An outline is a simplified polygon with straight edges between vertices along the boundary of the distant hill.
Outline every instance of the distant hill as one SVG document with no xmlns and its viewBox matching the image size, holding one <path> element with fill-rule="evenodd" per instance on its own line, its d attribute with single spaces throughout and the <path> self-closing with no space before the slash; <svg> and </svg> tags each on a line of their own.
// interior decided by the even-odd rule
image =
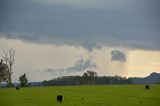
<svg viewBox="0 0 160 106">
<path fill-rule="evenodd" d="M 131 80 L 133 84 L 151 84 L 160 83 L 160 73 L 156 73 L 154 72 L 152 73 L 148 76 L 143 78 L 135 77 L 131 77 L 130 80 Z"/>
</svg>

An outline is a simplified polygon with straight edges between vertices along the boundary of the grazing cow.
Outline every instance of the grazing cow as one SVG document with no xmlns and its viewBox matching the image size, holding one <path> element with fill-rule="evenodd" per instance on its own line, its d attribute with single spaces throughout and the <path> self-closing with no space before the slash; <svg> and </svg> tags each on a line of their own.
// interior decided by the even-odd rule
<svg viewBox="0 0 160 106">
<path fill-rule="evenodd" d="M 57 102 L 63 103 L 62 102 L 62 101 L 64 98 L 65 97 L 61 95 L 57 95 Z"/>
<path fill-rule="evenodd" d="M 149 85 L 146 85 L 145 88 L 147 90 L 149 90 Z"/>
<path fill-rule="evenodd" d="M 20 90 L 21 89 L 17 86 L 16 85 L 16 90 Z"/>
</svg>

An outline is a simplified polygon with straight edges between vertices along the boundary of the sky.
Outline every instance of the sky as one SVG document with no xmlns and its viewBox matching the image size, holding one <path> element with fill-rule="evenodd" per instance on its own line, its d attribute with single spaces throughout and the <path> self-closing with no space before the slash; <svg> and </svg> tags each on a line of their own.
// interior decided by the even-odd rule
<svg viewBox="0 0 160 106">
<path fill-rule="evenodd" d="M 15 58 L 15 62 L 13 72 L 13 81 L 17 82 L 19 76 L 25 73 L 30 81 L 40 81 L 47 80 L 61 76 L 68 75 L 82 75 L 87 70 L 92 70 L 103 76 L 116 75 L 127 77 L 143 77 L 148 75 L 153 72 L 160 72 L 160 6 L 160 0 L 0 0 L 0 59 L 3 55 L 3 50 L 6 50 L 10 48 L 14 49 L 16 53 Z"/>
</svg>

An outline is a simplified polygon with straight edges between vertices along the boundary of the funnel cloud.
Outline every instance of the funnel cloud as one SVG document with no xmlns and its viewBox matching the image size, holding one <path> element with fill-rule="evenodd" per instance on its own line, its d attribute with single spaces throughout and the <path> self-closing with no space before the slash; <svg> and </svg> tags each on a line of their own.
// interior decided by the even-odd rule
<svg viewBox="0 0 160 106">
<path fill-rule="evenodd" d="M 126 60 L 126 58 L 125 53 L 122 52 L 118 50 L 113 50 L 115 51 L 111 51 L 111 61 L 116 61 L 125 62 Z"/>
</svg>

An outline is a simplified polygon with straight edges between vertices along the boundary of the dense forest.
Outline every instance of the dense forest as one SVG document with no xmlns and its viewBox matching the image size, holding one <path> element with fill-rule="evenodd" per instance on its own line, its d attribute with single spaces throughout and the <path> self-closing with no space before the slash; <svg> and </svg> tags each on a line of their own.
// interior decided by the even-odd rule
<svg viewBox="0 0 160 106">
<path fill-rule="evenodd" d="M 64 76 L 56 78 L 51 80 L 45 81 L 43 81 L 43 85 L 46 86 L 56 86 L 71 85 L 98 85 L 113 84 L 130 84 L 132 83 L 131 80 L 124 77 L 118 76 L 98 76 L 96 72 L 90 71 L 85 72 L 82 76 Z"/>
</svg>

